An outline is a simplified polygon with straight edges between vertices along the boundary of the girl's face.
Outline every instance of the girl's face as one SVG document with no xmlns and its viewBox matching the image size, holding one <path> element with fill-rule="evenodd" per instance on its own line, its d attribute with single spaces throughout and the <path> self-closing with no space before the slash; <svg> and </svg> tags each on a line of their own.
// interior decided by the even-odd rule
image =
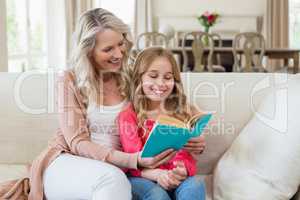
<svg viewBox="0 0 300 200">
<path fill-rule="evenodd" d="M 158 103 L 163 101 L 171 94 L 174 87 L 174 78 L 173 74 L 172 65 L 168 59 L 164 57 L 158 57 L 152 62 L 147 70 L 142 76 L 142 87 L 143 91 L 146 96 L 150 101 Z"/>
<path fill-rule="evenodd" d="M 109 29 L 105 29 L 104 31 L 98 33 L 96 37 L 96 44 L 94 49 L 92 52 L 93 63 L 96 65 L 97 69 L 112 71 L 119 71 L 122 65 L 123 57 L 126 50 L 126 46 L 124 40 L 124 38 L 122 34 L 115 31 Z"/>
</svg>

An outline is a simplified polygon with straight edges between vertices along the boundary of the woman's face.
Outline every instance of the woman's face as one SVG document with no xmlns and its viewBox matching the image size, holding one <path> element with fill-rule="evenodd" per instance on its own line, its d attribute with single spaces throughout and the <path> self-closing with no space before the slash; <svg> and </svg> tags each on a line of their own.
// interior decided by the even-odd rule
<svg viewBox="0 0 300 200">
<path fill-rule="evenodd" d="M 173 74 L 172 65 L 168 59 L 164 57 L 158 57 L 153 61 L 147 70 L 142 76 L 142 88 L 144 93 L 149 100 L 157 102 L 161 102 L 163 101 L 171 94 L 174 87 L 174 78 Z"/>
<path fill-rule="evenodd" d="M 122 65 L 123 57 L 126 50 L 126 46 L 124 40 L 125 40 L 122 34 L 117 32 L 110 29 L 105 29 L 104 31 L 100 32 L 96 35 L 96 44 L 94 49 L 92 52 L 93 63 L 94 63 L 96 68 L 101 70 L 108 71 L 119 71 Z"/>
</svg>

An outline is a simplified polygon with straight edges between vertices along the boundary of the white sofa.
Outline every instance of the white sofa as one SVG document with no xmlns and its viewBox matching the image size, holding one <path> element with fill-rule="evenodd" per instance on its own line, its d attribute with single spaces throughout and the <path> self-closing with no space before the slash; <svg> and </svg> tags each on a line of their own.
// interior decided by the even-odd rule
<svg viewBox="0 0 300 200">
<path fill-rule="evenodd" d="M 32 72 L 22 74 L 10 73 L 0 73 L 0 163 L 0 182 L 3 181 L 17 178 L 23 175 L 26 170 L 25 164 L 31 162 L 47 144 L 48 139 L 54 134 L 58 126 L 57 115 L 55 112 L 55 94 L 54 90 L 55 77 L 54 73 L 43 74 Z M 205 151 L 199 158 L 199 177 L 204 178 L 207 186 L 207 199 L 213 199 L 213 170 L 220 158 L 252 116 L 261 101 L 276 82 L 276 77 L 290 78 L 298 75 L 290 75 L 289 77 L 285 74 L 277 75 L 273 74 L 251 73 L 184 73 L 182 76 L 186 92 L 190 102 L 203 110 L 214 113 L 214 117 L 205 133 L 206 137 L 207 147 Z"/>
</svg>

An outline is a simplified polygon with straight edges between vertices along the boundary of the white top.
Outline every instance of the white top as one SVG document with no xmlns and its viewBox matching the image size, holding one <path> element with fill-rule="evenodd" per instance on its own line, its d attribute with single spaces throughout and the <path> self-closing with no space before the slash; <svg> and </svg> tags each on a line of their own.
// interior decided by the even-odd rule
<svg viewBox="0 0 300 200">
<path fill-rule="evenodd" d="M 91 135 L 91 141 L 117 150 L 121 150 L 122 149 L 120 141 L 118 128 L 116 123 L 116 119 L 126 102 L 126 100 L 124 100 L 124 101 L 116 105 L 110 106 L 96 105 L 95 103 L 90 103 L 90 104 L 87 109 L 87 117 L 89 121 L 89 128 Z"/>
</svg>

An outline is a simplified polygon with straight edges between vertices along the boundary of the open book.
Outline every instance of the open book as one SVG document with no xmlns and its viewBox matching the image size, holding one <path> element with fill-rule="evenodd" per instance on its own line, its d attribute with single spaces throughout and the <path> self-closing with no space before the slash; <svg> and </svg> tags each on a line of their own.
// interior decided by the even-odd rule
<svg viewBox="0 0 300 200">
<path fill-rule="evenodd" d="M 201 114 L 193 116 L 187 123 L 185 123 L 173 117 L 168 116 L 164 115 L 160 115 L 156 121 L 150 133 L 142 151 L 141 157 L 152 157 L 162 152 L 163 151 L 171 148 L 177 150 L 181 149 L 187 142 L 191 137 L 196 137 L 200 135 L 210 119 L 212 115 L 210 114 Z"/>
</svg>

